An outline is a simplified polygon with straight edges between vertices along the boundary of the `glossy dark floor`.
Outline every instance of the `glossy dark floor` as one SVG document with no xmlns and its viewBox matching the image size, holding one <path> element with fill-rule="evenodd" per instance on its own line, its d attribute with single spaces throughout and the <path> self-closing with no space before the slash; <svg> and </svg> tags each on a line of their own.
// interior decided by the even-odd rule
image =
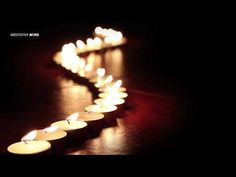
<svg viewBox="0 0 236 177">
<path fill-rule="evenodd" d="M 107 72 L 123 80 L 129 92 L 126 109 L 113 123 L 106 126 L 95 136 L 91 136 L 77 146 L 68 145 L 62 154 L 71 154 L 75 155 L 84 154 L 154 154 L 190 152 L 194 147 L 196 143 L 195 123 L 196 119 L 195 115 L 197 98 L 193 81 L 195 76 L 195 68 L 186 64 L 186 60 L 177 58 L 177 43 L 173 43 L 172 32 L 169 36 L 170 29 L 161 27 L 157 24 L 147 23 L 136 23 L 111 23 L 103 25 L 121 30 L 128 39 L 127 45 L 95 54 L 100 58 L 97 65 L 106 67 Z M 30 26 L 26 26 L 24 30 L 39 32 L 40 38 L 10 38 L 7 30 L 7 46 L 3 70 L 3 77 L 1 84 L 2 93 L 0 119 L 0 153 L 7 153 L 6 148 L 12 143 L 19 141 L 23 135 L 33 129 L 43 128 L 58 120 L 63 119 L 74 112 L 81 111 L 87 105 L 92 103 L 94 93 L 82 82 L 74 80 L 59 68 L 52 64 L 52 57 L 61 47 L 65 43 L 89 37 L 97 23 L 66 23 L 62 24 L 54 22 L 54 26 L 48 23 Z M 14 25 L 10 30 L 19 30 Z"/>
</svg>

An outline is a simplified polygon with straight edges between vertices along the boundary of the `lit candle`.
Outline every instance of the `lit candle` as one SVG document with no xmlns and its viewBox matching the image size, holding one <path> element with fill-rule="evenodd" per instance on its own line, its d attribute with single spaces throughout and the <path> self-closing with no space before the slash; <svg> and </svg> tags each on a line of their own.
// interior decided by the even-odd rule
<svg viewBox="0 0 236 177">
<path fill-rule="evenodd" d="M 92 66 L 89 62 L 88 64 L 86 64 L 83 70 L 84 71 L 78 74 L 82 77 L 88 78 L 92 76 L 91 75 L 95 74 L 92 72 Z"/>
<path fill-rule="evenodd" d="M 94 110 L 90 112 L 79 112 L 79 115 L 78 120 L 85 121 L 88 125 L 88 129 L 94 133 L 96 132 L 97 134 L 104 126 L 104 119 L 103 121 L 104 116 L 103 114 L 95 112 L 95 110 Z"/>
<path fill-rule="evenodd" d="M 113 92 L 125 92 L 127 89 L 125 87 L 121 87 L 122 83 L 122 82 L 122 81 L 120 80 L 116 81 L 117 82 L 111 84 L 110 82 L 108 85 L 104 85 L 103 87 L 99 88 L 99 91 L 102 92 L 108 92 L 106 93 Z"/>
<path fill-rule="evenodd" d="M 99 37 L 95 37 L 94 39 L 95 47 L 97 50 L 102 48 L 102 41 Z"/>
<path fill-rule="evenodd" d="M 113 88 L 109 87 L 101 87 L 100 89 L 99 87 L 99 92 L 108 92 Z M 120 87 L 116 90 L 119 92 L 124 92 L 128 90 L 124 87 Z"/>
<path fill-rule="evenodd" d="M 103 31 L 103 29 L 99 26 L 97 27 L 96 27 L 94 31 L 96 35 L 101 35 Z"/>
<path fill-rule="evenodd" d="M 65 120 L 58 121 L 52 124 L 51 126 L 55 126 L 55 125 L 59 127 L 57 128 L 61 130 L 68 131 L 75 130 L 84 128 L 88 125 L 87 124 L 86 122 L 77 120 L 79 113 L 75 113 L 71 115 Z"/>
<path fill-rule="evenodd" d="M 86 107 L 85 106 L 85 110 L 89 112 L 94 112 L 95 109 L 95 112 L 100 113 L 107 113 L 112 112 L 118 109 L 117 108 L 117 107 L 113 105 L 107 104 L 102 104 L 98 105 L 96 104 L 92 104 L 94 105 L 90 105 Z"/>
<path fill-rule="evenodd" d="M 58 129 L 58 126 L 53 126 L 46 128 L 42 130 L 37 130 L 37 136 L 34 138 L 37 140 L 42 140 L 49 141 L 56 140 L 66 137 L 67 133 L 65 131 L 61 130 Z"/>
<path fill-rule="evenodd" d="M 82 77 L 86 76 L 85 75 L 85 69 L 86 63 L 85 59 L 80 59 L 79 64 L 78 71 L 78 75 Z"/>
<path fill-rule="evenodd" d="M 95 48 L 95 43 L 93 39 L 89 38 L 88 38 L 86 42 L 87 42 L 87 46 L 86 44 L 87 50 L 94 50 Z"/>
<path fill-rule="evenodd" d="M 119 98 L 115 98 L 111 97 L 111 99 L 109 96 L 108 100 L 109 98 L 109 103 L 112 105 L 120 105 L 126 102 L 124 101 L 126 100 Z M 94 102 L 99 105 L 100 104 L 104 104 L 107 100 L 107 98 L 98 98 L 100 99 L 95 99 Z"/>
<path fill-rule="evenodd" d="M 103 80 L 99 81 L 101 82 L 95 83 L 95 87 L 100 88 L 101 87 L 105 87 L 109 85 L 112 81 L 113 80 L 113 76 L 112 75 L 108 75 L 110 76 L 107 76 L 107 78 Z"/>
<path fill-rule="evenodd" d="M 85 51 L 85 48 L 86 46 L 84 42 L 80 40 L 78 40 L 76 41 L 77 51 L 79 53 L 81 53 Z"/>
<path fill-rule="evenodd" d="M 104 47 L 117 46 L 125 43 L 126 41 L 126 40 L 123 36 L 123 35 L 120 31 L 112 30 L 114 29 L 109 29 L 98 27 L 96 27 L 94 31 L 95 35 L 99 37 L 104 39 Z"/>
<path fill-rule="evenodd" d="M 35 130 L 33 131 L 32 131 L 23 137 L 22 136 L 21 142 L 18 142 L 13 144 L 9 146 L 8 146 L 7 150 L 11 153 L 18 154 L 35 154 L 43 152 L 51 148 L 51 144 L 49 142 L 40 140 L 39 141 L 34 140 L 37 134 L 37 131 Z"/>
<path fill-rule="evenodd" d="M 127 97 L 129 95 L 127 93 L 123 92 L 118 92 L 113 94 L 114 98 L 121 98 L 122 99 Z M 106 98 L 110 96 L 110 93 L 108 92 L 103 92 L 105 93 L 100 93 L 98 96 L 101 98 Z"/>
<path fill-rule="evenodd" d="M 104 115 L 100 113 L 93 111 L 89 112 L 79 112 L 79 115 L 78 120 L 84 121 L 86 122 L 99 120 L 104 118 Z"/>
<path fill-rule="evenodd" d="M 129 95 L 128 94 L 124 92 L 120 92 L 118 91 L 122 83 L 122 82 L 123 81 L 119 80 L 115 82 L 112 86 L 107 88 L 106 92 L 101 93 L 100 92 L 99 97 L 104 98 L 110 97 L 117 98 L 125 98 Z"/>
<path fill-rule="evenodd" d="M 95 77 L 90 79 L 89 81 L 93 83 L 95 83 L 99 85 L 102 84 L 104 75 L 105 75 L 105 69 L 103 68 L 99 68 L 96 70 L 97 76 Z"/>
</svg>

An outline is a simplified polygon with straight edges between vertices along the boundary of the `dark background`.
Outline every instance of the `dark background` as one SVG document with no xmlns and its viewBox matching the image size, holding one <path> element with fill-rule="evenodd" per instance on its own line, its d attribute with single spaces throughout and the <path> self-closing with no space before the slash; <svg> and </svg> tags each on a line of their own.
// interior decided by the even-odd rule
<svg viewBox="0 0 236 177">
<path fill-rule="evenodd" d="M 31 95 L 35 90 L 39 90 L 50 85 L 51 80 L 40 82 L 40 78 L 47 76 L 36 73 L 37 82 L 30 83 L 33 79 L 27 70 L 34 62 L 24 60 L 24 57 L 30 55 L 33 59 L 37 50 L 37 58 L 50 58 L 64 43 L 72 41 L 76 38 L 82 36 L 89 36 L 94 26 L 111 26 L 115 29 L 121 30 L 129 40 L 128 47 L 129 51 L 128 55 L 133 59 L 126 62 L 127 74 L 133 82 L 128 82 L 133 89 L 137 87 L 147 92 L 161 93 L 175 97 L 184 102 L 184 114 L 188 120 L 185 126 L 185 131 L 180 133 L 181 136 L 177 139 L 174 134 L 169 143 L 172 148 L 165 155 L 169 154 L 183 157 L 196 156 L 202 153 L 203 139 L 203 131 L 199 130 L 200 127 L 198 123 L 199 117 L 199 101 L 203 94 L 202 85 L 205 72 L 205 68 L 203 59 L 199 57 L 198 50 L 201 50 L 198 39 L 197 27 L 190 21 L 194 19 L 179 16 L 174 16 L 174 14 L 169 16 L 155 17 L 131 18 L 122 16 L 122 18 L 107 19 L 103 17 L 93 18 L 79 18 L 68 16 L 64 17 L 60 16 L 37 17 L 35 21 L 27 20 L 27 16 L 21 18 L 13 23 L 6 23 L 4 31 L 4 41 L 3 51 L 1 88 L 1 134 L 8 130 L 4 130 L 5 119 L 9 120 L 8 116 L 14 109 L 18 109 L 18 104 L 23 104 L 28 100 L 27 95 Z M 13 38 L 9 37 L 9 32 L 39 32 L 40 38 Z M 163 155 L 159 151 L 154 149 L 147 154 Z M 9 142 L 11 134 L 7 134 Z M 30 72 L 34 71 L 30 68 Z M 25 69 L 18 69 L 21 67 Z"/>
</svg>

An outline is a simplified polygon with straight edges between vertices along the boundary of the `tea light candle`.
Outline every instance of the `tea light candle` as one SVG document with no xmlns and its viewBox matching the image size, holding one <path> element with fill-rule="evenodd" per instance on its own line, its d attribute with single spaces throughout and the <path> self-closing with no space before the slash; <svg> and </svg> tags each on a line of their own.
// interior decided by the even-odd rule
<svg viewBox="0 0 236 177">
<path fill-rule="evenodd" d="M 120 80 L 116 81 L 112 86 L 108 86 L 106 89 L 106 92 L 100 93 L 98 96 L 102 98 L 109 98 L 107 97 L 114 98 L 125 98 L 129 95 L 127 93 L 123 92 L 118 92 L 118 90 L 120 87 L 122 83 L 122 81 Z"/>
<path fill-rule="evenodd" d="M 127 93 L 123 92 L 118 92 L 111 94 L 115 97 L 112 97 L 116 99 L 118 98 L 122 98 L 120 99 L 125 98 L 129 95 Z M 110 97 L 111 93 L 107 92 L 103 92 L 105 93 L 100 93 L 98 96 L 101 98 L 105 98 Z"/>
<path fill-rule="evenodd" d="M 109 103 L 112 105 L 120 105 L 124 103 L 126 101 L 124 99 L 118 98 L 109 98 Z M 101 98 L 99 99 L 95 99 L 94 102 L 99 105 L 100 104 L 104 104 L 104 101 L 105 103 L 107 99 L 105 98 Z"/>
<path fill-rule="evenodd" d="M 103 87 L 99 88 L 99 92 L 109 92 L 111 88 L 109 86 L 107 87 Z M 119 87 L 119 88 L 115 90 L 118 92 L 125 92 L 128 90 L 124 87 Z"/>
<path fill-rule="evenodd" d="M 86 44 L 87 50 L 94 50 L 95 48 L 95 43 L 93 39 L 89 38 L 86 40 L 87 46 Z"/>
<path fill-rule="evenodd" d="M 79 115 L 78 120 L 84 121 L 86 122 L 90 121 L 94 121 L 99 120 L 104 118 L 104 115 L 100 113 L 94 112 L 79 112 Z"/>
<path fill-rule="evenodd" d="M 101 38 L 97 37 L 94 38 L 95 48 L 98 50 L 102 48 L 102 42 Z"/>
<path fill-rule="evenodd" d="M 80 113 L 75 113 L 71 115 L 65 120 L 58 121 L 51 124 L 51 126 L 56 126 L 54 125 L 58 126 L 58 129 L 66 131 L 77 130 L 77 129 L 81 129 L 87 126 L 87 123 L 86 122 L 77 120 L 78 114 Z"/>
<path fill-rule="evenodd" d="M 117 107 L 113 105 L 103 104 L 99 105 L 93 104 L 94 105 L 90 105 L 86 107 L 85 106 L 85 110 L 89 112 L 105 113 L 116 111 L 114 110 L 117 110 Z"/>
<path fill-rule="evenodd" d="M 101 87 L 105 87 L 111 83 L 113 79 L 113 77 L 114 76 L 111 75 L 107 76 L 107 78 L 103 80 L 98 83 L 95 83 L 95 87 L 100 88 Z"/>
<path fill-rule="evenodd" d="M 105 69 L 103 68 L 99 68 L 96 70 L 97 76 L 95 77 L 90 79 L 89 81 L 93 83 L 101 84 L 103 81 L 103 77 L 105 74 Z"/>
<path fill-rule="evenodd" d="M 11 153 L 18 154 L 35 154 L 43 152 L 51 148 L 51 144 L 49 142 L 40 140 L 41 141 L 38 141 L 34 140 L 37 134 L 37 131 L 35 130 L 33 131 L 32 131 L 23 137 L 20 142 L 15 143 L 9 146 L 8 146 L 7 150 Z"/>
<path fill-rule="evenodd" d="M 86 62 L 85 60 L 81 58 L 79 61 L 78 67 L 78 71 L 77 71 L 79 76 L 84 77 L 85 76 L 85 72 Z"/>
<path fill-rule="evenodd" d="M 65 131 L 61 130 L 58 129 L 58 126 L 53 126 L 46 128 L 42 130 L 37 130 L 37 135 L 35 139 L 37 140 L 41 140 L 50 141 L 59 139 L 63 138 L 68 134 Z"/>
<path fill-rule="evenodd" d="M 85 51 L 86 46 L 84 42 L 80 40 L 77 40 L 76 43 L 77 49 L 77 53 L 81 53 Z"/>
<path fill-rule="evenodd" d="M 103 87 L 100 89 L 99 90 L 99 91 L 104 92 L 114 92 L 112 93 L 117 92 L 125 92 L 126 90 L 126 88 L 125 87 L 121 87 L 122 83 L 122 80 L 117 80 L 116 82 L 112 83 L 111 83 L 105 87 Z"/>
</svg>

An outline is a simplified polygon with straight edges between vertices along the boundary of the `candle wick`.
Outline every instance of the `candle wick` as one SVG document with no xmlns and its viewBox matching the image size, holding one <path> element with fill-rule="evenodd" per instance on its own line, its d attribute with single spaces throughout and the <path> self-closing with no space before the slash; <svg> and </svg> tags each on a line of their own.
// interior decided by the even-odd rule
<svg viewBox="0 0 236 177">
<path fill-rule="evenodd" d="M 67 121 L 69 125 L 70 123 L 69 119 L 68 118 Z"/>
<path fill-rule="evenodd" d="M 26 145 L 27 143 L 28 145 L 27 140 L 24 140 L 23 141 Z"/>
</svg>

